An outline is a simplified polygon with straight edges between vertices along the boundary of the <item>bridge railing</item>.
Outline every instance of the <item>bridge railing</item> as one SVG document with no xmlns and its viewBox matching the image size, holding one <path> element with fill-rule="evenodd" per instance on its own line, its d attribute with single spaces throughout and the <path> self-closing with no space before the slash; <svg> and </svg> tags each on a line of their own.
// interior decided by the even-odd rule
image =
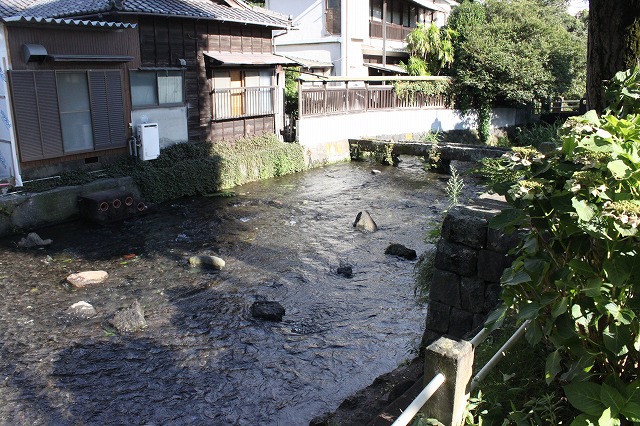
<svg viewBox="0 0 640 426">
<path fill-rule="evenodd" d="M 402 97 L 397 94 L 393 85 L 386 84 L 393 81 L 441 81 L 447 79 L 440 77 L 383 77 L 341 78 L 336 77 L 314 78 L 307 77 L 300 80 L 299 89 L 299 117 L 337 114 L 356 113 L 374 110 L 438 108 L 446 108 L 449 100 L 445 95 L 428 95 L 418 92 L 408 96 Z"/>
<path fill-rule="evenodd" d="M 534 102 L 534 113 L 539 115 L 542 114 L 558 114 L 562 113 L 569 114 L 581 114 L 587 111 L 586 99 L 565 99 L 562 97 L 558 97 L 554 98 L 550 98 L 542 102 L 538 101 Z"/>
</svg>

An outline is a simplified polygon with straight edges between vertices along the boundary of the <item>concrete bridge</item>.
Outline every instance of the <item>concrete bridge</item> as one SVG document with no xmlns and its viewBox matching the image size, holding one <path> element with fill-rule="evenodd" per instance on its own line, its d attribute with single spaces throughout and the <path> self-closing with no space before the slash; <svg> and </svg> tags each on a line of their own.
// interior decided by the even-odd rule
<svg viewBox="0 0 640 426">
<path fill-rule="evenodd" d="M 450 163 L 452 161 L 477 162 L 484 158 L 497 158 L 510 151 L 509 148 L 494 147 L 478 145 L 461 144 L 453 143 L 434 143 L 407 141 L 401 141 L 395 142 L 387 140 L 363 139 L 349 139 L 350 150 L 352 157 L 356 157 L 358 152 L 379 152 L 383 153 L 388 149 L 395 163 L 398 156 L 403 155 L 410 155 L 423 157 L 428 160 L 431 150 L 436 150 L 439 154 L 441 166 L 437 171 L 448 172 Z"/>
</svg>

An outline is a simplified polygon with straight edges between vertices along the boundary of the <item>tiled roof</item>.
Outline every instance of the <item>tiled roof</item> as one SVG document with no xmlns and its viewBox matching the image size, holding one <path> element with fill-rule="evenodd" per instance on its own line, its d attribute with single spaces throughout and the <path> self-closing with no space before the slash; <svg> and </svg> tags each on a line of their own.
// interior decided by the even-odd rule
<svg viewBox="0 0 640 426">
<path fill-rule="evenodd" d="M 34 16 L 48 18 L 72 17 L 111 12 L 171 15 L 225 21 L 248 23 L 266 26 L 286 28 L 289 24 L 287 18 L 261 8 L 250 6 L 236 0 L 238 6 L 232 7 L 222 0 L 0 0 L 0 17 L 27 16 Z"/>
</svg>

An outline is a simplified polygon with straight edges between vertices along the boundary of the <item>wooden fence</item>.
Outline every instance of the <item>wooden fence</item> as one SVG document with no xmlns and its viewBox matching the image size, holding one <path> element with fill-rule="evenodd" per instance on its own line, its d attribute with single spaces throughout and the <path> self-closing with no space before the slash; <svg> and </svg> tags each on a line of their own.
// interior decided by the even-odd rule
<svg viewBox="0 0 640 426">
<path fill-rule="evenodd" d="M 401 109 L 446 108 L 449 100 L 443 95 L 430 96 L 420 93 L 416 93 L 402 98 L 397 95 L 392 85 L 381 85 L 358 87 L 349 87 L 348 84 L 338 87 L 329 87 L 326 83 L 321 86 L 300 87 L 299 94 L 299 117 L 364 112 L 371 110 Z"/>
</svg>

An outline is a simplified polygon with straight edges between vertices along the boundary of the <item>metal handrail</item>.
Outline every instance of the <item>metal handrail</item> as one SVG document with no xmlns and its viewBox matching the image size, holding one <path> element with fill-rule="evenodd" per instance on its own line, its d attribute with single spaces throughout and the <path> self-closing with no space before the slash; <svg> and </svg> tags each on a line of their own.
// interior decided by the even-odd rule
<svg viewBox="0 0 640 426">
<path fill-rule="evenodd" d="M 438 373 L 423 390 L 412 402 L 407 408 L 395 421 L 391 426 L 406 426 L 415 416 L 422 407 L 440 387 L 445 382 L 445 377 L 442 373 Z"/>
<path fill-rule="evenodd" d="M 477 374 L 472 379 L 469 386 L 469 392 L 473 391 L 479 383 L 504 356 L 506 356 L 506 353 L 524 334 L 531 321 L 532 320 L 526 320 L 516 331 Z"/>
<path fill-rule="evenodd" d="M 395 421 L 392 426 L 407 426 L 423 406 L 440 387 L 445 382 L 445 377 L 442 373 L 438 373 Z M 506 352 L 523 336 L 532 320 L 526 320 L 502 346 L 496 353 L 472 379 L 469 385 L 469 392 L 473 391 L 477 386 L 504 356 L 506 356 Z M 492 330 L 484 328 L 470 340 L 470 344 L 475 348 L 489 336 Z"/>
</svg>

